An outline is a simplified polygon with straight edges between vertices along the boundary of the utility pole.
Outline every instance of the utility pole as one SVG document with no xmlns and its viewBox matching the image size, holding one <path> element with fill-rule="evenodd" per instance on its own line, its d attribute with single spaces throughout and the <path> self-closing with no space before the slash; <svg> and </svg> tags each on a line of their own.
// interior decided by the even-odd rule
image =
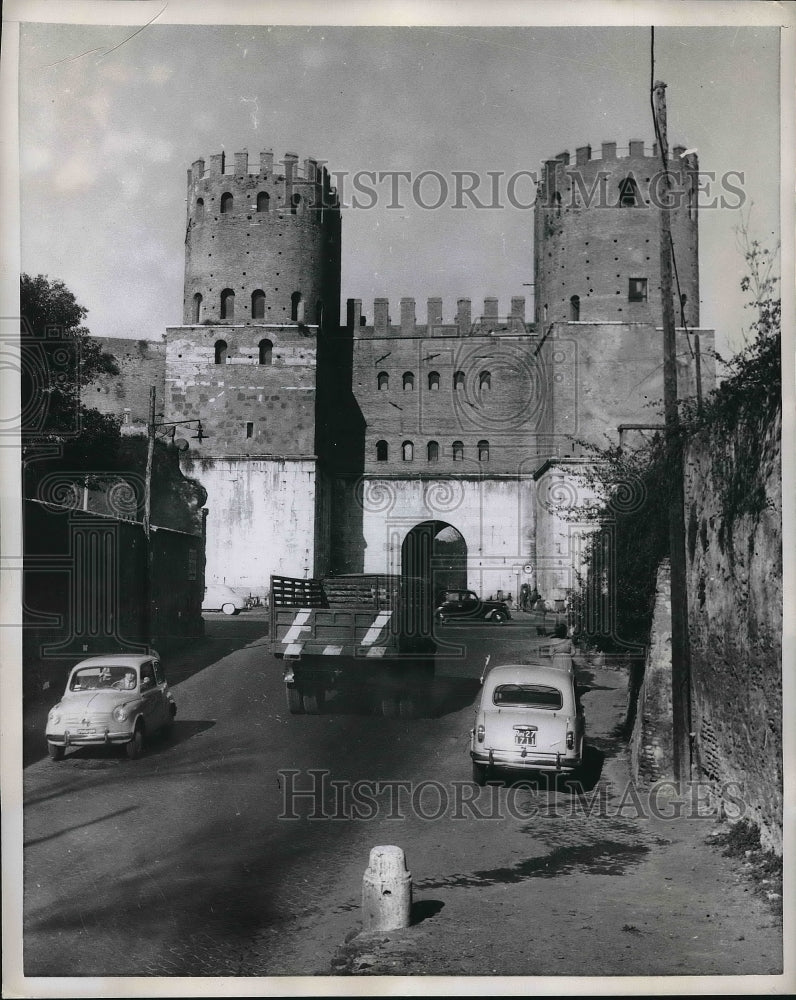
<svg viewBox="0 0 796 1000">
<path fill-rule="evenodd" d="M 673 764 L 675 780 L 686 783 L 691 778 L 691 697 L 686 566 L 686 534 L 684 508 L 683 451 L 678 409 L 675 323 L 672 282 L 671 231 L 665 82 L 655 81 L 653 89 L 653 108 L 656 131 L 664 173 L 660 214 L 660 260 L 664 361 L 664 407 L 669 486 L 668 512 L 671 577 L 672 649 Z"/>
<path fill-rule="evenodd" d="M 148 436 L 146 465 L 143 527 L 145 539 L 144 548 L 144 606 L 145 640 L 147 647 L 151 647 L 153 638 L 152 633 L 152 562 L 150 529 L 151 513 L 152 473 L 156 429 L 155 420 L 155 387 L 151 385 L 149 400 L 149 415 L 147 432 Z"/>
</svg>

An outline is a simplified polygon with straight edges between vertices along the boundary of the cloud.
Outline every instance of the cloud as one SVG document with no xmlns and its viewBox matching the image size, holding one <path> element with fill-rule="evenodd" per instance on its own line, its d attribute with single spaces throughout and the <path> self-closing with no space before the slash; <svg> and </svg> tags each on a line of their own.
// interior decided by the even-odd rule
<svg viewBox="0 0 796 1000">
<path fill-rule="evenodd" d="M 79 151 L 67 157 L 62 166 L 54 175 L 54 187 L 58 192 L 74 194 L 89 190 L 97 180 L 98 172 L 94 160 L 87 153 Z"/>
</svg>

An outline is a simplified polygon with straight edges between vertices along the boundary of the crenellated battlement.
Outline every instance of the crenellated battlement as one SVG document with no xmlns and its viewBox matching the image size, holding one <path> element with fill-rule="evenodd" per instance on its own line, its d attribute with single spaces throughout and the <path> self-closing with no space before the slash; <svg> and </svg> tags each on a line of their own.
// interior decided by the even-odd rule
<svg viewBox="0 0 796 1000">
<path fill-rule="evenodd" d="M 642 140 L 629 140 L 627 146 L 620 146 L 615 142 L 601 142 L 599 153 L 590 145 L 575 148 L 574 156 L 568 151 L 564 151 L 544 163 L 560 163 L 566 166 L 572 166 L 583 165 L 590 162 L 612 162 L 618 160 L 641 159 L 654 159 L 659 161 L 659 154 L 657 141 L 649 145 Z M 670 160 L 679 161 L 686 148 L 678 145 L 671 150 Z"/>
<path fill-rule="evenodd" d="M 416 300 L 410 297 L 401 298 L 398 307 L 398 322 L 393 324 L 389 298 L 374 299 L 371 322 L 363 313 L 361 299 L 347 299 L 347 325 L 356 338 L 393 337 L 508 335 L 528 335 L 534 332 L 533 324 L 526 323 L 526 301 L 524 296 L 511 297 L 508 312 L 501 312 L 499 300 L 494 297 L 486 297 L 483 302 L 483 312 L 474 314 L 470 297 L 457 299 L 455 311 L 448 320 L 443 319 L 443 299 L 435 297 L 427 298 L 426 324 L 417 323 Z"/>
<path fill-rule="evenodd" d="M 193 162 L 189 172 L 190 179 L 194 182 L 205 178 L 216 177 L 236 177 L 243 178 L 248 176 L 265 177 L 273 175 L 275 160 L 271 149 L 260 152 L 256 169 L 252 170 L 247 149 L 236 153 L 229 159 L 224 151 L 209 156 L 208 160 L 200 158 Z M 275 162 L 284 169 L 276 173 L 277 179 L 285 179 L 289 177 L 298 182 L 320 183 L 326 170 L 324 162 L 312 157 L 305 158 L 300 167 L 298 154 L 291 152 L 286 152 L 281 160 Z"/>
</svg>

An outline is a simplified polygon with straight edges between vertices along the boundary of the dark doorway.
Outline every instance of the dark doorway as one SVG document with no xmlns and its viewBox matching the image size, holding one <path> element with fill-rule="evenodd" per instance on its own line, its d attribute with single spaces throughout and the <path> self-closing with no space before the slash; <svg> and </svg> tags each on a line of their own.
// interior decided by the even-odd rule
<svg viewBox="0 0 796 1000">
<path fill-rule="evenodd" d="M 402 623 L 407 635 L 431 636 L 433 627 L 433 612 L 440 594 L 449 589 L 467 589 L 467 547 L 461 532 L 445 521 L 429 520 L 418 524 L 408 533 L 402 545 L 401 556 L 401 581 L 405 613 L 412 615 L 412 620 Z"/>
</svg>

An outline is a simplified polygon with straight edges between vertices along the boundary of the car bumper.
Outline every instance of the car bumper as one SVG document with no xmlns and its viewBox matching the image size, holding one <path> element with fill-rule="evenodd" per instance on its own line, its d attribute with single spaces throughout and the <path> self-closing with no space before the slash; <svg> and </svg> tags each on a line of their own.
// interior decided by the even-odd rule
<svg viewBox="0 0 796 1000">
<path fill-rule="evenodd" d="M 80 734 L 68 731 L 61 733 L 46 733 L 46 740 L 55 746 L 65 747 L 74 746 L 97 745 L 116 743 L 125 743 L 130 741 L 133 735 L 131 731 L 114 731 L 104 728 L 90 734 Z"/>
<path fill-rule="evenodd" d="M 487 766 L 508 769 L 543 771 L 558 773 L 571 773 L 581 765 L 581 758 L 574 755 L 566 755 L 551 753 L 528 753 L 524 755 L 519 751 L 504 751 L 492 749 L 487 751 L 470 751 L 473 762 Z"/>
</svg>

